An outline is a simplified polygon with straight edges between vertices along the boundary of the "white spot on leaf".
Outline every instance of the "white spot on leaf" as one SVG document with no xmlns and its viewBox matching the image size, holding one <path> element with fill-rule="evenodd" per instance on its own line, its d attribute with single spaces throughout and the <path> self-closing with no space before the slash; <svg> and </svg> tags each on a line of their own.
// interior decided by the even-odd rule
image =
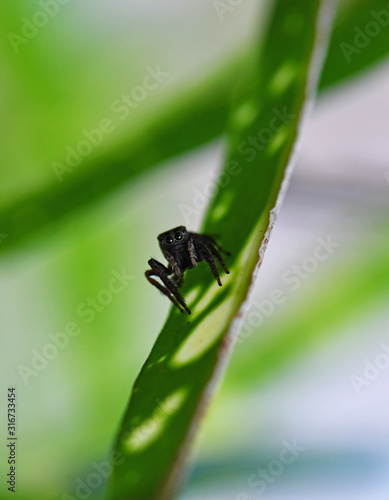
<svg viewBox="0 0 389 500">
<path fill-rule="evenodd" d="M 280 94 L 284 92 L 290 85 L 293 81 L 296 75 L 298 68 L 294 61 L 286 61 L 276 72 L 271 80 L 269 84 L 269 89 L 272 94 Z"/>
<path fill-rule="evenodd" d="M 269 144 L 267 148 L 267 154 L 270 156 L 275 154 L 285 142 L 287 140 L 288 136 L 288 130 L 287 128 L 283 128 L 276 133 Z"/>
<path fill-rule="evenodd" d="M 196 287 L 188 292 L 185 299 L 188 305 L 190 305 L 196 300 L 198 296 L 201 291 L 201 287 L 200 286 L 196 286 Z"/>
<path fill-rule="evenodd" d="M 181 407 L 187 396 L 187 388 L 182 388 L 177 390 L 168 396 L 162 401 L 156 400 L 156 407 L 151 417 L 146 419 L 136 427 L 124 441 L 124 446 L 127 451 L 132 452 L 138 452 L 144 450 L 162 434 L 170 417 Z"/>
<path fill-rule="evenodd" d="M 172 367 L 177 367 L 194 361 L 203 355 L 207 350 L 213 346 L 227 326 L 230 318 L 232 307 L 235 297 L 231 296 L 223 302 L 211 313 L 205 317 L 184 342 L 171 361 Z"/>
<path fill-rule="evenodd" d="M 247 127 L 255 120 L 258 115 L 258 103 L 250 101 L 246 101 L 241 105 L 237 108 L 232 117 L 232 124 L 239 130 L 245 129 Z"/>
</svg>

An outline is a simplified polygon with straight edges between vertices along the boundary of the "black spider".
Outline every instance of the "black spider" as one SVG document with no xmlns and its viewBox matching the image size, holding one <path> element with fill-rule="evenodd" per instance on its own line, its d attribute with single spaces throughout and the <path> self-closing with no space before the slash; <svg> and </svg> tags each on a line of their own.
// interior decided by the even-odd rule
<svg viewBox="0 0 389 500">
<path fill-rule="evenodd" d="M 211 236 L 190 232 L 183 226 L 179 226 L 163 233 L 158 236 L 159 245 L 164 256 L 168 262 L 168 267 L 154 259 L 150 259 L 148 263 L 151 268 L 145 272 L 146 277 L 150 283 L 157 287 L 160 291 L 166 295 L 182 313 L 184 308 L 188 314 L 192 314 L 178 290 L 183 283 L 183 275 L 186 270 L 196 267 L 198 262 L 205 260 L 209 265 L 219 285 L 222 286 L 215 260 L 216 258 L 226 273 L 230 274 L 219 252 L 220 251 L 227 255 L 231 255 L 219 246 Z M 152 276 L 159 277 L 165 286 L 156 281 Z"/>
</svg>

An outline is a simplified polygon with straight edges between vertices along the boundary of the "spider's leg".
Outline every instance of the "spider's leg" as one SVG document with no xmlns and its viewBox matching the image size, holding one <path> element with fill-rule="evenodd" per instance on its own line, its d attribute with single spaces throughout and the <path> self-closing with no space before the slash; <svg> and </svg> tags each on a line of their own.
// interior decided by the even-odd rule
<svg viewBox="0 0 389 500">
<path fill-rule="evenodd" d="M 232 254 L 228 251 L 223 249 L 215 240 L 211 235 L 206 234 L 206 235 L 203 236 L 215 247 L 221 252 L 225 254 L 226 255 L 230 255 Z"/>
<path fill-rule="evenodd" d="M 148 262 L 148 263 L 154 270 L 162 272 L 167 276 L 168 276 L 174 272 L 172 271 L 170 265 L 167 267 L 158 261 L 154 259 L 150 259 Z M 158 276 L 159 276 L 159 274 L 155 274 Z"/>
<path fill-rule="evenodd" d="M 174 270 L 171 264 L 169 263 L 168 267 L 168 271 L 167 275 L 174 275 L 169 278 L 171 282 L 172 282 L 176 289 L 179 289 L 182 285 L 184 280 L 183 279 L 183 275 L 181 274 L 177 274 Z"/>
<path fill-rule="evenodd" d="M 174 298 L 171 295 L 170 289 L 172 284 L 168 276 L 173 272 L 170 267 L 166 268 L 163 264 L 159 262 L 154 259 L 150 259 L 148 263 L 150 265 L 151 269 L 145 272 L 146 277 L 150 283 L 155 286 L 171 300 L 178 309 L 182 312 L 181 308 Z M 164 287 L 150 276 L 156 276 L 160 278 L 166 286 Z"/>
<path fill-rule="evenodd" d="M 192 240 L 189 240 L 188 245 L 188 249 L 191 262 L 193 268 L 197 266 L 197 263 L 195 251 L 195 246 Z"/>
<path fill-rule="evenodd" d="M 183 276 L 181 275 L 173 274 L 173 275 L 170 279 L 171 283 L 172 282 L 176 289 L 180 288 L 182 286 L 183 282 Z"/>
<path fill-rule="evenodd" d="M 208 246 L 207 244 L 207 249 L 211 252 L 213 256 L 217 258 L 226 274 L 229 274 L 229 271 L 226 266 L 220 254 L 216 249 L 214 246 L 209 244 Z"/>
<path fill-rule="evenodd" d="M 181 311 L 179 312 L 183 312 L 183 310 L 176 300 L 175 299 L 170 293 L 167 288 L 166 288 L 159 283 L 159 282 L 151 277 L 156 275 L 156 273 L 150 269 L 150 270 L 146 271 L 145 274 L 147 280 L 171 300 L 171 302 Z"/>
<path fill-rule="evenodd" d="M 165 254 L 164 254 L 169 263 L 169 269 L 173 269 L 172 270 L 175 274 L 179 276 L 182 274 L 180 269 L 176 261 L 171 253 L 166 251 Z"/>
<path fill-rule="evenodd" d="M 203 243 L 201 246 L 201 252 L 205 260 L 206 260 L 210 267 L 217 281 L 219 286 L 223 286 L 220 280 L 219 273 L 214 259 L 212 255 L 208 249 Z"/>
<path fill-rule="evenodd" d="M 190 310 L 186 304 L 183 298 L 179 293 L 175 285 L 168 276 L 170 273 L 168 269 L 160 263 L 154 259 L 150 259 L 148 262 L 151 268 L 150 270 L 146 271 L 145 275 L 149 282 L 155 286 L 170 299 L 177 308 L 182 312 L 182 308 L 185 309 L 188 314 L 192 314 Z M 155 276 L 159 277 L 165 286 L 164 287 L 158 282 L 151 277 Z"/>
</svg>

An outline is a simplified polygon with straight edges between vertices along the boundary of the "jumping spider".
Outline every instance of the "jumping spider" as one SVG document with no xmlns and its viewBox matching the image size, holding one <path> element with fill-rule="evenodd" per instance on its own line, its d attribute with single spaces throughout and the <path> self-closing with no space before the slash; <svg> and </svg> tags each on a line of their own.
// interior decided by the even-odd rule
<svg viewBox="0 0 389 500">
<path fill-rule="evenodd" d="M 183 285 L 183 275 L 186 270 L 196 267 L 198 262 L 205 260 L 209 265 L 219 285 L 222 286 L 215 260 L 217 258 L 225 273 L 230 274 L 219 252 L 230 255 L 227 251 L 223 250 L 215 241 L 212 236 L 190 232 L 183 226 L 179 226 L 159 235 L 158 239 L 161 250 L 168 263 L 168 267 L 154 259 L 150 259 L 148 263 L 151 268 L 144 273 L 148 281 L 166 295 L 182 313 L 184 308 L 189 315 L 191 312 L 182 296 L 179 294 L 178 289 Z M 153 276 L 160 278 L 164 286 L 154 279 Z"/>
</svg>

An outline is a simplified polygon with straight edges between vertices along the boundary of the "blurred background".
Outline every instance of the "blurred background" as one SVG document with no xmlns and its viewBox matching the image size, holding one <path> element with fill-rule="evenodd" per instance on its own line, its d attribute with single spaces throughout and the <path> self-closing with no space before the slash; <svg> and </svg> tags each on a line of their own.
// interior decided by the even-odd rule
<svg viewBox="0 0 389 500">
<path fill-rule="evenodd" d="M 389 464 L 388 395 L 389 385 L 389 238 L 387 227 L 389 200 L 389 95 L 389 63 L 383 60 L 368 71 L 321 94 L 305 128 L 294 176 L 261 268 L 247 318 L 272 296 L 273 290 L 281 290 L 286 299 L 252 326 L 246 318 L 224 381 L 205 421 L 192 461 L 193 472 L 180 497 L 184 500 L 204 499 L 249 500 L 261 497 L 275 499 L 387 499 Z M 151 348 L 170 307 L 166 299 L 150 287 L 143 275 L 149 257 L 160 258 L 156 235 L 183 222 L 179 206 L 208 184 L 220 167 L 223 156 L 223 139 L 217 139 L 136 175 L 106 196 L 0 253 L 1 376 L 1 436 L 6 428 L 6 387 L 16 384 L 18 401 L 18 498 L 76 498 L 75 489 L 107 455 L 135 378 Z M 60 181 L 87 168 L 122 145 L 174 101 L 175 96 L 242 51 L 258 33 L 256 2 L 247 0 L 221 15 L 210 0 L 191 2 L 124 1 L 46 2 L 15 0 L 0 7 L 1 132 L 0 211 L 26 195 L 62 185 Z M 105 130 L 75 166 L 61 171 L 68 155 L 98 128 Z M 81 333 L 68 339 L 67 345 L 49 353 L 46 346 L 65 331 L 71 321 L 77 324 Z M 124 97 L 143 82 L 148 74 L 157 85 L 125 104 Z M 299 446 L 292 462 L 277 469 L 274 463 L 293 442 Z M 317 261 L 315 249 L 323 241 L 334 242 L 324 261 Z M 119 292 L 108 292 L 113 276 L 129 275 Z M 190 216 L 190 228 L 197 231 L 205 206 Z M 103 484 L 84 498 L 104 498 Z M 265 24 L 271 2 L 262 3 L 260 16 Z M 0 469 L 6 465 L 6 447 L 2 443 Z M 0 226 L 0 250 L 9 235 Z M 45 4 L 49 16 L 37 15 Z M 343 4 L 360 6 L 361 0 Z M 381 44 L 379 34 L 371 43 Z"/>
</svg>

